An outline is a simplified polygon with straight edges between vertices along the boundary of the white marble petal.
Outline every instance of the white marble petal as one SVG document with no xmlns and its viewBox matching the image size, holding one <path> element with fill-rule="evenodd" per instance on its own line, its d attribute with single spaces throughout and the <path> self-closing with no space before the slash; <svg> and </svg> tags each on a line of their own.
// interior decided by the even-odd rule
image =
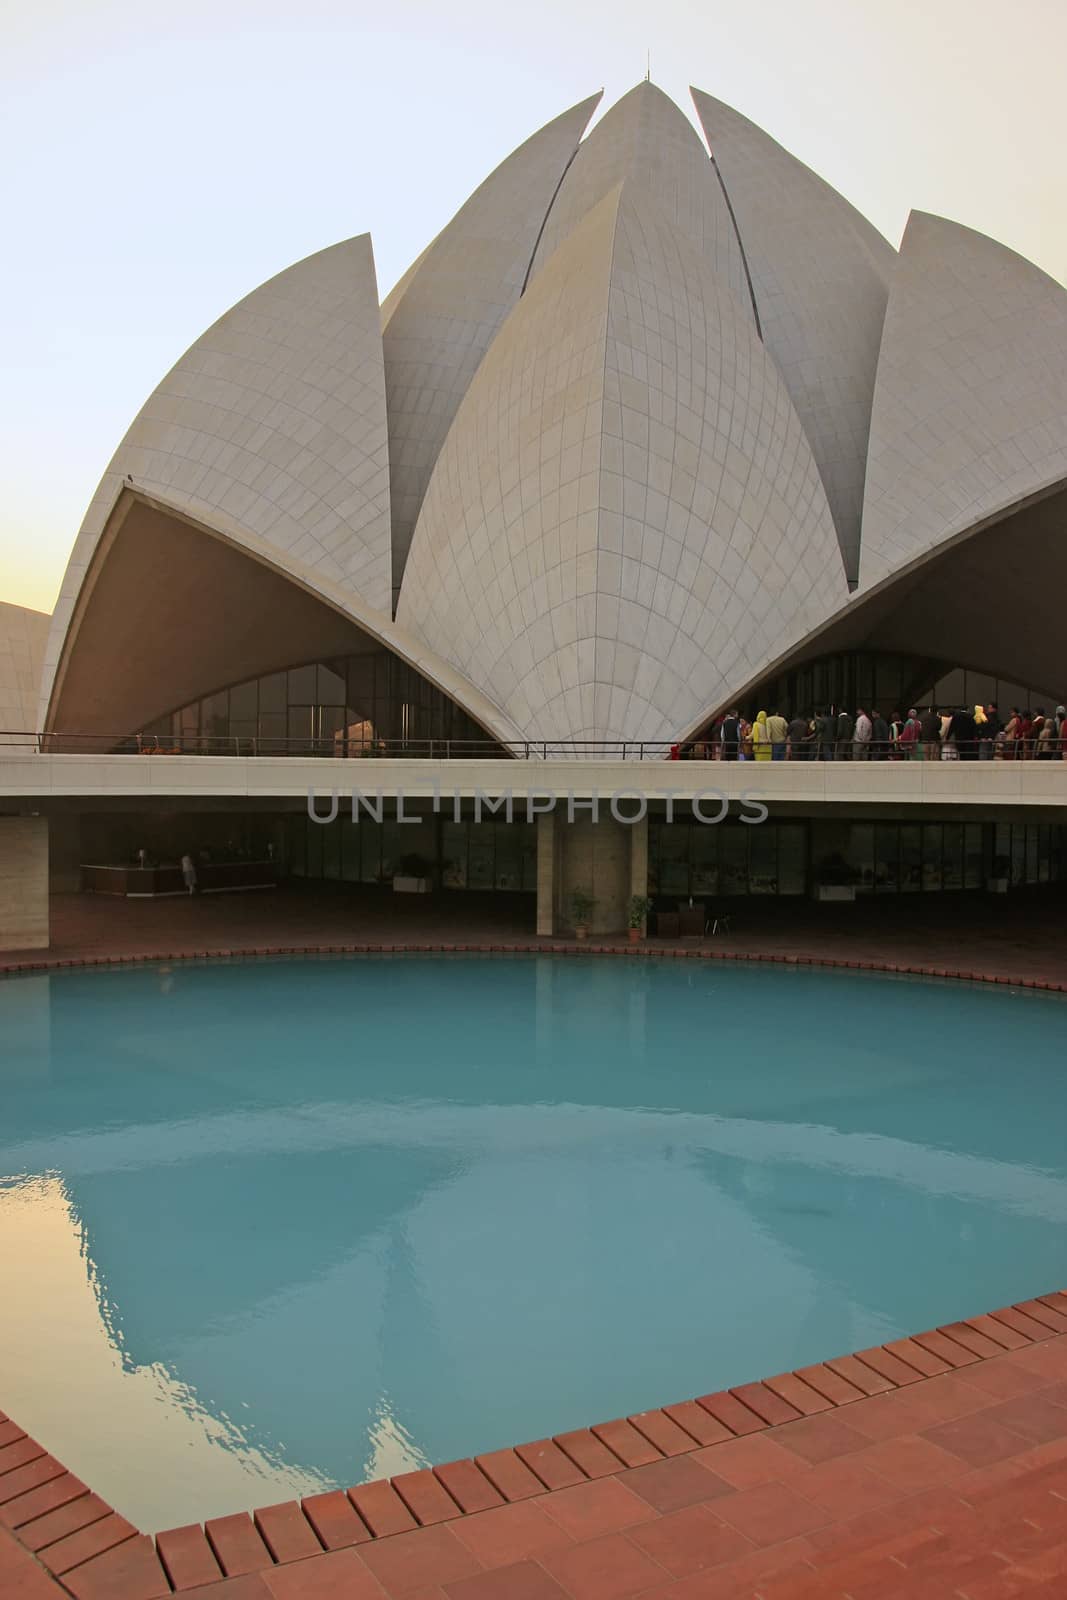
<svg viewBox="0 0 1067 1600">
<path fill-rule="evenodd" d="M 397 622 L 488 695 L 533 739 L 667 739 L 842 605 L 847 593 L 830 512 L 814 460 L 780 375 L 758 340 L 744 307 L 638 182 L 612 189 L 535 276 L 498 336 L 457 415 L 430 484 L 409 557 Z"/>
<path fill-rule="evenodd" d="M 874 397 L 863 523 L 861 585 L 866 588 L 956 536 L 1067 479 L 1067 290 L 1031 263 L 987 237 L 941 217 L 912 212 L 905 234 L 886 316 Z"/>
</svg>

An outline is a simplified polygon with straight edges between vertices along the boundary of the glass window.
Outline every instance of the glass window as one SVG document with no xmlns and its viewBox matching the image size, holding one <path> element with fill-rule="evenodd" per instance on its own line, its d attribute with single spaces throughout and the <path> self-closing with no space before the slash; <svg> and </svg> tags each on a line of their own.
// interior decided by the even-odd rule
<svg viewBox="0 0 1067 1600">
<path fill-rule="evenodd" d="M 468 880 L 467 863 L 469 825 L 465 823 L 443 822 L 441 831 L 442 887 L 461 889 L 466 888 Z"/>
<path fill-rule="evenodd" d="M 259 712 L 276 714 L 285 712 L 287 705 L 287 673 L 279 672 L 264 677 L 258 680 L 258 690 Z"/>
<path fill-rule="evenodd" d="M 231 722 L 255 723 L 258 713 L 258 680 L 253 680 L 233 687 L 229 692 L 229 715 Z"/>
<path fill-rule="evenodd" d="M 288 734 L 288 723 L 286 713 L 277 714 L 261 714 L 258 723 L 258 739 L 261 753 L 284 753 Z"/>
<path fill-rule="evenodd" d="M 802 824 L 784 824 L 778 826 L 778 891 L 780 895 L 803 895 L 806 891 L 806 827 Z"/>
<path fill-rule="evenodd" d="M 690 882 L 692 895 L 713 895 L 718 892 L 719 884 L 718 861 L 720 828 L 716 825 L 699 825 L 692 828 L 690 844 Z"/>
<path fill-rule="evenodd" d="M 1039 854 L 1038 847 L 1039 843 L 1038 834 L 1039 830 L 1036 826 L 1030 825 L 1025 828 L 1026 842 L 1026 855 L 1025 880 L 1028 885 L 1038 881 L 1038 862 Z"/>
<path fill-rule="evenodd" d="M 489 821 L 470 825 L 468 852 L 468 887 L 472 889 L 490 889 L 494 886 L 495 854 L 494 825 Z"/>
<path fill-rule="evenodd" d="M 773 895 L 777 893 L 777 826 L 771 822 L 750 827 L 749 850 L 749 892 L 754 895 Z"/>
<path fill-rule="evenodd" d="M 875 893 L 896 894 L 899 889 L 899 828 L 895 825 L 877 825 L 875 831 Z"/>
<path fill-rule="evenodd" d="M 346 682 L 344 672 L 338 672 L 333 665 L 319 664 L 317 670 L 317 689 L 316 698 L 319 704 L 342 704 L 346 698 Z"/>
<path fill-rule="evenodd" d="M 935 698 L 938 709 L 948 709 L 963 705 L 965 697 L 965 682 L 963 669 L 955 669 L 938 680 L 935 689 Z"/>
<path fill-rule="evenodd" d="M 383 881 L 382 848 L 383 825 L 363 817 L 358 824 L 361 841 L 361 866 L 360 873 L 362 881 L 376 884 Z"/>
<path fill-rule="evenodd" d="M 1025 881 L 1026 861 L 1026 829 L 1024 825 L 1014 825 L 1011 830 L 1012 837 L 1011 846 L 1011 882 L 1013 886 L 1021 885 Z"/>
<path fill-rule="evenodd" d="M 760 827 L 740 824 L 719 827 L 720 845 L 720 894 L 727 896 L 747 895 L 749 882 L 748 861 L 749 834 L 761 831 L 769 825 L 765 824 Z"/>
<path fill-rule="evenodd" d="M 968 889 L 981 889 L 984 885 L 985 876 L 984 869 L 984 849 L 983 828 L 982 824 L 966 824 L 964 831 L 964 886 Z"/>
<path fill-rule="evenodd" d="M 873 892 L 874 884 L 874 829 L 872 825 L 862 824 L 853 824 L 850 829 L 849 862 L 852 868 L 857 893 Z"/>
<path fill-rule="evenodd" d="M 940 824 L 927 824 L 922 827 L 922 890 L 931 891 L 941 890 L 942 885 L 942 829 Z"/>
<path fill-rule="evenodd" d="M 298 705 L 307 706 L 315 703 L 317 698 L 317 667 L 312 664 L 291 669 L 288 673 L 287 701 L 290 706 Z"/>
<path fill-rule="evenodd" d="M 687 824 L 677 822 L 663 825 L 658 829 L 659 847 L 658 889 L 661 894 L 688 896 L 690 892 L 689 877 L 689 838 L 692 830 Z"/>
<path fill-rule="evenodd" d="M 341 827 L 339 818 L 317 830 L 322 834 L 323 853 L 322 862 L 322 874 L 325 879 L 338 880 L 341 876 Z"/>
<path fill-rule="evenodd" d="M 505 824 L 494 824 L 495 844 L 494 886 L 497 890 L 512 891 L 520 889 L 522 881 L 521 846 L 515 829 Z"/>
<path fill-rule="evenodd" d="M 922 887 L 922 851 L 921 828 L 916 825 L 905 825 L 900 828 L 900 887 L 902 892 L 919 892 Z"/>
<path fill-rule="evenodd" d="M 307 875 L 309 879 L 317 879 L 322 877 L 323 845 L 323 836 L 326 830 L 324 825 L 315 823 L 309 818 L 307 824 Z"/>
<path fill-rule="evenodd" d="M 307 831 L 311 825 L 304 815 L 288 818 L 288 862 L 290 871 L 294 876 L 305 877 L 307 869 Z"/>
<path fill-rule="evenodd" d="M 225 736 L 228 731 L 229 692 L 224 690 L 203 700 L 201 708 L 201 732 L 215 737 Z"/>
<path fill-rule="evenodd" d="M 350 816 L 341 818 L 339 823 L 341 836 L 341 876 L 345 881 L 359 882 L 362 876 L 362 845 L 361 840 L 362 824 L 353 823 Z"/>
<path fill-rule="evenodd" d="M 946 891 L 953 891 L 963 889 L 963 828 L 961 824 L 945 823 L 943 830 L 942 887 Z"/>
</svg>

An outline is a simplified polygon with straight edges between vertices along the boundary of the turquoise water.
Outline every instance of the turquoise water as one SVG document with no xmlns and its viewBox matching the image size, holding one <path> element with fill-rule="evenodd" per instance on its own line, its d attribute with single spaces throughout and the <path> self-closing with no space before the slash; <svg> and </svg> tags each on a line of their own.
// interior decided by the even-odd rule
<svg viewBox="0 0 1067 1600">
<path fill-rule="evenodd" d="M 689 963 L 536 957 L 363 960 L 156 968 L 12 980 L 0 985 L 0 1245 L 7 1291 L 0 1327 L 0 1405 L 142 1527 L 150 1529 L 530 1439 L 771 1374 L 1052 1289 L 1067 1281 L 1066 1007 L 1057 998 L 812 971 Z"/>
</svg>

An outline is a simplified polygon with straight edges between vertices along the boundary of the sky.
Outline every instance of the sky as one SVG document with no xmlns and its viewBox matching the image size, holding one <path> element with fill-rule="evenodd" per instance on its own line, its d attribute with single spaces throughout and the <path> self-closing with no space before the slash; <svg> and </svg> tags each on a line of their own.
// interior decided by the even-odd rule
<svg viewBox="0 0 1067 1600">
<path fill-rule="evenodd" d="M 331 0 L 0 0 L 0 206 L 6 243 L 0 253 L 0 599 L 50 611 L 82 516 L 113 449 L 148 394 L 186 347 L 230 305 L 284 267 L 345 237 L 371 231 L 382 296 L 488 172 L 540 125 L 601 87 L 602 112 L 646 72 L 692 117 L 691 83 L 736 106 L 842 191 L 897 245 L 911 207 L 940 213 L 991 235 L 1067 282 L 1067 215 L 1062 138 L 1063 62 L 1067 57 L 1067 4 L 1054 0 L 753 0 L 745 7 L 712 0 L 394 0 L 387 5 Z"/>
</svg>

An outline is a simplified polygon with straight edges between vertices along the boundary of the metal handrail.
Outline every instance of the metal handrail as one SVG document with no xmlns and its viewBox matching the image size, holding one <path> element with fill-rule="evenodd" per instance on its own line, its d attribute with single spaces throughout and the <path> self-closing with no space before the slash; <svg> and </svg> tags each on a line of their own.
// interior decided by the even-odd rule
<svg viewBox="0 0 1067 1600">
<path fill-rule="evenodd" d="M 675 760 L 747 760 L 762 765 L 778 761 L 867 761 L 872 763 L 954 759 L 976 760 L 1067 759 L 1067 737 L 1002 741 L 980 738 L 970 741 L 866 742 L 805 740 L 798 748 L 790 742 L 753 748 L 750 739 L 734 745 L 696 739 L 681 744 L 663 740 L 505 740 L 433 737 L 392 739 L 300 738 L 223 735 L 118 735 L 0 730 L 0 749 L 27 749 L 36 754 L 73 753 L 155 756 L 182 755 L 265 758 L 306 757 L 360 760 L 397 757 L 408 759 L 499 759 L 502 755 L 519 760 L 575 759 L 656 761 Z"/>
</svg>

